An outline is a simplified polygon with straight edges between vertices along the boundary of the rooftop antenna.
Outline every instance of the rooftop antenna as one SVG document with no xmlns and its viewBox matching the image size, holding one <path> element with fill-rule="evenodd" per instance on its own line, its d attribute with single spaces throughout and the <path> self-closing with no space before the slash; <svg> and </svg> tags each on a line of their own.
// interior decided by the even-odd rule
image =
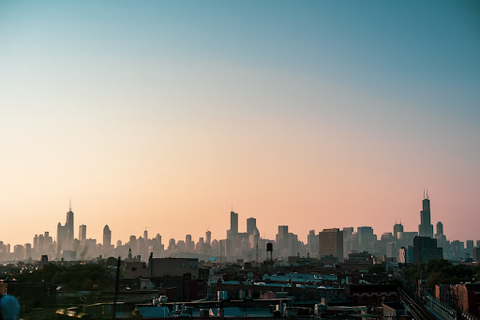
<svg viewBox="0 0 480 320">
<path fill-rule="evenodd" d="M 426 199 L 429 199 L 428 190 L 427 188 L 426 195 Z"/>
<path fill-rule="evenodd" d="M 424 189 L 424 199 L 426 199 L 426 195 L 425 188 Z"/>
<path fill-rule="evenodd" d="M 71 198 L 69 198 L 69 211 L 71 211 Z"/>
</svg>

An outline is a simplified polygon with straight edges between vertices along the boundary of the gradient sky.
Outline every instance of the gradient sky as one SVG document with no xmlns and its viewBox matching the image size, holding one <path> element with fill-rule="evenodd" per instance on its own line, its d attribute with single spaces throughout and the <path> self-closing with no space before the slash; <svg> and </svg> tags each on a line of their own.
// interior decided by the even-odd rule
<svg viewBox="0 0 480 320">
<path fill-rule="evenodd" d="M 75 215 L 75 238 L 80 224 L 87 224 L 87 236 L 101 240 L 104 224 L 110 225 L 113 239 L 127 241 L 131 233 L 140 236 L 146 226 L 150 236 L 160 233 L 165 244 L 172 237 L 180 239 L 191 233 L 196 242 L 208 228 L 216 239 L 225 238 L 231 206 L 239 213 L 240 231 L 245 230 L 246 218 L 254 216 L 262 236 L 274 239 L 278 225 L 286 225 L 304 241 L 310 229 L 371 225 L 378 235 L 392 231 L 395 221 L 402 221 L 406 231 L 418 231 L 423 188 L 429 188 L 433 225 L 442 220 L 448 240 L 480 239 L 480 5 L 478 1 L 432 1 L 141 1 L 0 1 L 0 214 L 3 219 L 0 240 L 13 245 L 31 243 L 34 235 L 48 231 L 56 238 L 56 223 L 64 223 L 70 197 Z"/>
</svg>

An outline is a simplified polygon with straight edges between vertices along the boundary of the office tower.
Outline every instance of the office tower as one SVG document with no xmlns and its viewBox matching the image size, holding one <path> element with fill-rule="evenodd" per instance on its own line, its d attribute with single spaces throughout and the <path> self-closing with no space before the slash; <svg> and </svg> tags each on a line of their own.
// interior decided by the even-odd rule
<svg viewBox="0 0 480 320">
<path fill-rule="evenodd" d="M 318 254 L 319 246 L 318 248 L 319 241 L 318 236 L 315 232 L 315 230 L 310 230 L 307 239 L 308 251 L 312 256 L 316 256 L 317 252 Z"/>
<path fill-rule="evenodd" d="M 286 225 L 280 225 L 282 226 L 278 226 L 278 232 L 276 236 L 276 248 L 275 252 L 280 256 L 284 256 L 286 257 L 292 254 L 291 250 L 288 249 L 291 247 L 291 242 L 290 235 L 288 231 L 288 226 Z"/>
<path fill-rule="evenodd" d="M 413 253 L 414 257 L 414 263 L 426 262 L 431 259 L 443 259 L 443 249 L 437 246 L 437 240 L 429 237 L 420 236 L 416 236 L 414 239 Z"/>
<path fill-rule="evenodd" d="M 67 234 L 68 248 L 72 250 L 72 246 L 74 237 L 74 214 L 72 210 L 71 209 L 71 202 L 69 202 L 69 210 L 66 214 L 66 222 L 65 226 L 67 229 Z"/>
<path fill-rule="evenodd" d="M 68 250 L 67 243 L 68 245 L 67 236 L 67 230 L 66 226 L 62 226 L 60 222 L 59 222 L 57 226 L 57 252 L 59 253 L 63 250 Z"/>
<path fill-rule="evenodd" d="M 45 240 L 44 235 L 40 234 L 38 237 L 38 243 L 37 245 L 38 251 L 41 255 L 42 254 L 45 252 Z"/>
<path fill-rule="evenodd" d="M 473 248 L 473 261 L 478 262 L 480 262 L 480 247 L 476 246 L 478 247 Z"/>
<path fill-rule="evenodd" d="M 247 235 L 250 235 L 254 233 L 257 228 L 256 225 L 256 219 L 252 217 L 247 219 Z"/>
<path fill-rule="evenodd" d="M 103 230 L 103 245 L 106 249 L 111 246 L 111 231 L 108 225 L 105 225 L 104 229 Z"/>
<path fill-rule="evenodd" d="M 205 236 L 206 242 L 207 244 L 211 244 L 211 231 L 206 231 L 206 238 Z"/>
<path fill-rule="evenodd" d="M 167 250 L 172 251 L 176 249 L 176 242 L 174 238 L 172 238 L 169 240 L 169 244 Z"/>
<path fill-rule="evenodd" d="M 202 237 L 200 237 L 197 244 L 196 248 L 196 252 L 201 254 L 202 252 L 203 254 L 204 248 L 204 238 Z"/>
<path fill-rule="evenodd" d="M 419 236 L 424 237 L 428 237 L 433 238 L 433 226 L 431 223 L 430 202 L 428 195 L 428 191 L 424 196 L 424 200 L 422 202 L 422 209 L 423 209 L 420 213 L 421 220 L 421 224 L 419 226 Z"/>
<path fill-rule="evenodd" d="M 71 208 L 71 203 L 69 200 L 69 210 L 66 215 L 66 222 L 63 227 L 59 221 L 57 228 L 57 252 L 60 252 L 62 250 L 71 250 L 73 245 L 74 233 L 73 229 L 74 225 L 74 214 Z"/>
<path fill-rule="evenodd" d="M 157 234 L 155 238 L 156 243 L 161 246 L 162 244 L 162 238 L 160 234 Z"/>
<path fill-rule="evenodd" d="M 386 256 L 387 258 L 391 258 L 396 259 L 396 242 L 388 242 L 386 245 Z"/>
<path fill-rule="evenodd" d="M 436 231 L 437 229 L 436 235 L 444 235 L 443 230 L 443 226 L 442 222 L 439 221 L 436 226 Z"/>
<path fill-rule="evenodd" d="M 44 248 L 46 253 L 48 253 L 53 250 L 52 249 L 51 246 L 53 242 L 53 238 L 50 236 L 48 231 L 47 230 L 44 234 Z"/>
<path fill-rule="evenodd" d="M 319 257 L 321 258 L 330 255 L 334 257 L 338 258 L 339 262 L 344 262 L 343 247 L 343 231 L 341 231 L 337 228 L 333 228 L 331 229 L 325 229 L 319 233 Z"/>
<path fill-rule="evenodd" d="M 466 243 L 466 252 L 469 256 L 469 258 L 472 258 L 473 256 L 474 241 L 472 240 L 467 240 Z"/>
<path fill-rule="evenodd" d="M 132 251 L 132 255 L 136 255 L 138 253 L 136 252 L 137 246 L 137 240 L 135 235 L 131 235 L 129 239 L 129 247 Z"/>
<path fill-rule="evenodd" d="M 344 254 L 344 258 L 348 258 L 348 255 L 349 251 L 353 251 L 357 249 L 358 244 L 357 237 L 357 233 L 354 233 L 354 228 L 352 227 L 344 227 L 343 230 L 343 236 Z"/>
<path fill-rule="evenodd" d="M 365 252 L 370 250 L 370 243 L 375 241 L 377 240 L 377 236 L 373 233 L 373 228 L 369 226 L 365 226 L 361 227 L 357 227 L 358 246 L 359 252 Z"/>
<path fill-rule="evenodd" d="M 289 232 L 288 231 L 288 226 L 286 225 L 282 225 L 278 226 L 278 237 L 279 239 L 283 239 L 287 237 Z"/>
<path fill-rule="evenodd" d="M 187 234 L 185 238 L 185 251 L 188 252 L 194 252 L 194 242 L 192 240 L 192 236 L 188 234 Z"/>
<path fill-rule="evenodd" d="M 399 232 L 403 232 L 404 230 L 404 228 L 402 224 L 400 223 L 396 224 L 395 223 L 393 231 L 393 235 L 397 240 L 398 238 L 398 234 Z"/>
<path fill-rule="evenodd" d="M 148 231 L 145 229 L 144 231 L 143 238 L 146 244 L 148 241 Z"/>
<path fill-rule="evenodd" d="M 27 260 L 28 259 L 32 258 L 32 247 L 30 243 L 26 243 L 24 246 L 24 256 L 23 258 Z"/>
<path fill-rule="evenodd" d="M 452 254 L 454 259 L 457 260 L 465 258 L 465 249 L 464 242 L 458 241 L 460 240 L 456 240 L 451 242 L 451 248 Z"/>
<path fill-rule="evenodd" d="M 232 235 L 234 235 L 238 234 L 238 213 L 231 211 L 230 216 L 230 231 Z"/>
<path fill-rule="evenodd" d="M 79 239 L 80 243 L 84 243 L 86 239 L 86 228 L 87 226 L 83 224 L 79 226 Z"/>
</svg>

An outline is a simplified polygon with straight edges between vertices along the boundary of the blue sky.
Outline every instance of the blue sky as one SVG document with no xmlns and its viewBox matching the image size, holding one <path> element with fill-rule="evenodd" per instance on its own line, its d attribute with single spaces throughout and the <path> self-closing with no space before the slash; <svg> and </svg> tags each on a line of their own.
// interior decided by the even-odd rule
<svg viewBox="0 0 480 320">
<path fill-rule="evenodd" d="M 276 198 L 286 198 L 297 191 L 304 194 L 274 209 L 301 234 L 306 234 L 309 225 L 286 218 L 293 207 L 303 211 L 310 199 L 334 186 L 329 197 L 335 199 L 346 190 L 366 203 L 358 212 L 372 215 L 372 226 L 383 209 L 367 194 L 355 195 L 369 177 L 372 183 L 391 204 L 406 200 L 401 195 L 412 195 L 384 223 L 373 226 L 386 232 L 395 217 L 411 221 L 410 229 L 415 228 L 421 194 L 425 186 L 432 188 L 432 207 L 436 187 L 443 202 L 436 207 L 448 231 L 448 219 L 458 206 L 464 223 L 478 215 L 480 144 L 480 5 L 475 1 L 334 2 L 252 1 L 231 2 L 209 1 L 146 1 L 139 3 L 124 1 L 39 2 L 7 1 L 0 2 L 0 135 L 5 155 L 0 162 L 5 200 L 0 210 L 20 213 L 31 212 L 33 204 L 16 205 L 24 196 L 33 199 L 41 186 L 45 203 L 41 209 L 51 219 L 63 220 L 63 205 L 59 199 L 76 198 L 87 224 L 104 224 L 96 213 L 112 205 L 100 199 L 104 188 L 110 188 L 105 198 L 112 200 L 132 194 L 132 203 L 124 203 L 123 208 L 135 208 L 142 202 L 146 211 L 155 205 L 136 190 L 147 188 L 169 192 L 171 199 L 179 199 L 209 179 L 219 186 L 199 195 L 192 207 L 218 212 L 218 234 L 227 227 L 222 215 L 234 201 L 247 214 L 260 217 Z M 278 184 L 297 187 L 278 189 L 261 202 L 255 194 Z M 333 210 L 333 202 L 320 202 L 314 210 Z M 244 188 L 229 187 L 227 182 L 237 179 Z M 177 214 L 187 218 L 190 208 L 179 208 Z M 459 194 L 466 198 L 460 206 L 452 197 Z M 332 220 L 328 227 L 341 227 L 342 220 Z M 466 234 L 470 237 L 479 237 L 473 226 Z M 177 237 L 183 230 L 171 234 L 159 228 L 158 232 Z M 173 201 L 164 210 L 176 211 Z M 219 167 L 218 158 L 230 164 Z M 127 239 L 127 229 L 117 233 Z M 112 228 L 114 233 L 123 228 L 120 224 Z M 50 220 L 41 227 L 52 229 Z M 360 224 L 353 217 L 350 226 Z M 93 184 L 98 192 L 90 194 Z M 266 172 L 259 181 L 258 172 Z M 250 191 L 249 183 L 258 185 Z"/>
</svg>

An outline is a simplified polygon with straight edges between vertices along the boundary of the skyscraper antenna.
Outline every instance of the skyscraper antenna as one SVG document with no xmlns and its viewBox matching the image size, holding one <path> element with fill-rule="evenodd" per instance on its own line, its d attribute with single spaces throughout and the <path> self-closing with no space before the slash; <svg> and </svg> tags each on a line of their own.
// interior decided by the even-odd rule
<svg viewBox="0 0 480 320">
<path fill-rule="evenodd" d="M 429 199 L 428 190 L 427 188 L 426 195 L 426 199 Z"/>
<path fill-rule="evenodd" d="M 424 189 L 424 199 L 426 199 L 426 195 L 425 188 Z"/>
<path fill-rule="evenodd" d="M 69 211 L 71 211 L 71 198 L 69 198 Z"/>
</svg>

